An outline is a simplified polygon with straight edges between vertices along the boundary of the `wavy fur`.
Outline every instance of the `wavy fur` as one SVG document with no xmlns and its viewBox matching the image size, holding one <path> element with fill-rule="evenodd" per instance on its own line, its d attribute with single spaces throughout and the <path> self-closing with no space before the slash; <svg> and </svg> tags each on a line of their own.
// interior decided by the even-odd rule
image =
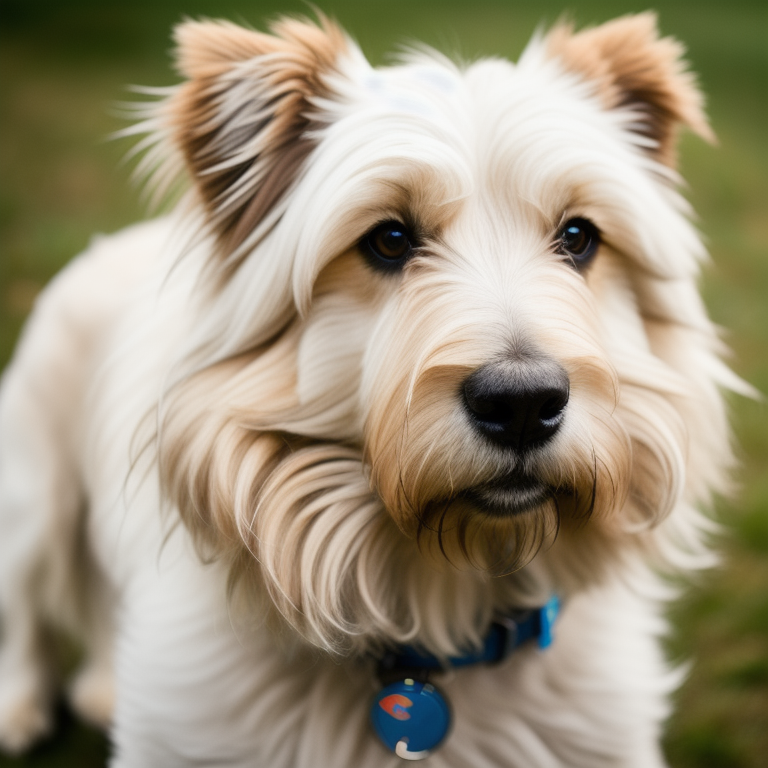
<svg viewBox="0 0 768 768">
<path fill-rule="evenodd" d="M 269 766 L 384 765 L 391 761 L 369 732 L 362 703 L 375 687 L 372 659 L 396 643 L 413 643 L 444 658 L 479 645 L 494 616 L 560 595 L 565 606 L 555 645 L 546 655 L 527 647 L 499 667 L 448 672 L 440 679 L 454 706 L 455 732 L 429 763 L 438 766 L 663 765 L 657 738 L 678 676 L 668 670 L 657 648 L 668 575 L 710 565 L 704 509 L 727 488 L 732 456 L 722 389 L 745 390 L 722 362 L 723 348 L 695 289 L 705 255 L 685 201 L 675 192 L 674 143 L 681 124 L 708 136 L 699 94 L 674 42 L 658 39 L 652 17 L 642 14 L 579 33 L 564 25 L 533 41 L 516 64 L 488 59 L 460 67 L 430 51 L 412 52 L 391 68 L 375 70 L 332 22 L 280 21 L 268 35 L 221 22 L 186 22 L 176 32 L 183 83 L 142 108 L 145 162 L 163 188 L 185 168 L 192 187 L 176 214 L 98 242 L 47 290 L 3 384 L 0 489 L 4 502 L 0 607 L 6 628 L 0 666 L 0 745 L 21 749 L 47 727 L 50 681 L 43 666 L 42 624 L 66 625 L 83 638 L 89 653 L 72 695 L 84 716 L 112 726 L 115 766 L 213 764 Z M 501 448 L 479 433 L 460 394 L 468 376 L 488 363 L 511 373 L 542 362 L 566 375 L 570 392 L 562 426 L 549 441 L 524 452 Z M 358 243 L 376 225 L 391 219 L 408 224 L 418 245 L 400 274 L 384 274 L 369 265 Z M 557 231 L 574 216 L 595 221 L 603 240 L 593 265 L 580 272 L 558 252 Z M 504 506 L 521 478 L 534 478 L 547 492 L 521 512 Z M 29 481 L 33 466 L 51 480 L 44 488 Z"/>
</svg>

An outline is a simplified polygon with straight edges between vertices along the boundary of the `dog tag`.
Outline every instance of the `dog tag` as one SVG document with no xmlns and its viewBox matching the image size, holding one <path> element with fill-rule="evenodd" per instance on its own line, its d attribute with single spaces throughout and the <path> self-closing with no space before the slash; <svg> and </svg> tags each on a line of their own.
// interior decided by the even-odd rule
<svg viewBox="0 0 768 768">
<path fill-rule="evenodd" d="M 451 715 L 445 699 L 432 684 L 417 682 L 409 678 L 386 686 L 376 697 L 371 708 L 371 718 L 376 732 L 386 746 L 401 758 L 408 760 L 420 760 L 429 756 L 442 742 L 450 729 Z"/>
</svg>

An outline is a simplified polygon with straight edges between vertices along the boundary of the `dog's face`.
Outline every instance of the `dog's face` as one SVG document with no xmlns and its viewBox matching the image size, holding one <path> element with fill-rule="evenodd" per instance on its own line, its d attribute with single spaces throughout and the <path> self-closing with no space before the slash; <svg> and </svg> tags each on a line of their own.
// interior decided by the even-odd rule
<svg viewBox="0 0 768 768">
<path fill-rule="evenodd" d="M 410 55 L 398 66 L 374 71 L 336 28 L 284 21 L 271 37 L 221 24 L 187 24 L 179 30 L 181 70 L 189 79 L 158 110 L 164 129 L 195 178 L 197 202 L 214 244 L 207 312 L 188 377 L 169 396 L 160 451 L 166 483 L 188 525 L 232 556 L 306 636 L 330 648 L 343 636 L 408 638 L 445 650 L 473 635 L 524 579 L 488 581 L 487 577 L 540 563 L 546 584 L 567 592 L 602 576 L 607 565 L 630 547 L 653 547 L 653 530 L 674 508 L 702 501 L 717 484 L 727 441 L 717 384 L 725 376 L 715 354 L 714 334 L 696 296 L 695 279 L 702 248 L 673 187 L 675 134 L 681 124 L 708 136 L 698 93 L 680 65 L 678 45 L 657 38 L 652 17 L 638 15 L 577 34 L 564 27 L 531 44 L 517 65 L 489 59 L 461 69 L 429 52 Z M 421 607 L 431 600 L 443 619 L 428 619 Z"/>
</svg>

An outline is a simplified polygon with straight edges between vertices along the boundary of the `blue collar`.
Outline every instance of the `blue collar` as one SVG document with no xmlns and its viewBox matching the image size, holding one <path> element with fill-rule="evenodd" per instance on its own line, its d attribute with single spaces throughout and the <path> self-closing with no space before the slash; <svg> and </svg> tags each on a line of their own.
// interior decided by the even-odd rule
<svg viewBox="0 0 768 768">
<path fill-rule="evenodd" d="M 444 695 L 429 680 L 430 671 L 480 664 L 494 664 L 506 659 L 516 648 L 535 639 L 542 650 L 552 643 L 552 627 L 559 611 L 559 600 L 553 596 L 547 604 L 540 608 L 515 612 L 492 624 L 481 649 L 443 660 L 414 646 L 402 646 L 391 651 L 380 660 L 378 670 L 383 687 L 372 702 L 370 713 L 373 726 L 384 745 L 400 757 L 407 760 L 421 760 L 433 753 L 444 741 L 451 727 L 451 711 Z"/>
<path fill-rule="evenodd" d="M 397 670 L 413 671 L 418 670 L 433 670 L 463 667 L 480 663 L 493 664 L 503 661 L 516 649 L 531 640 L 536 639 L 540 648 L 548 648 L 552 641 L 552 628 L 559 611 L 559 599 L 554 595 L 544 606 L 535 609 L 517 610 L 491 624 L 481 649 L 471 651 L 460 656 L 441 658 L 427 653 L 415 646 L 401 646 L 385 655 L 380 662 L 380 673 L 387 673 Z"/>
</svg>

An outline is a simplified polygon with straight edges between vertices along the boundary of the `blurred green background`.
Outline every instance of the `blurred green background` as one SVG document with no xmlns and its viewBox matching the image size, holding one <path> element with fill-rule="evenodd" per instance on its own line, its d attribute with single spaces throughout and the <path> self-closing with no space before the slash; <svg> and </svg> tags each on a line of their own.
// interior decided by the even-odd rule
<svg viewBox="0 0 768 768">
<path fill-rule="evenodd" d="M 131 2 L 0 0 L 0 366 L 4 365 L 36 294 L 58 269 L 85 246 L 93 232 L 110 232 L 146 215 L 139 193 L 129 182 L 130 167 L 121 162 L 129 145 L 105 139 L 124 124 L 114 114 L 127 84 L 162 85 L 176 82 L 169 65 L 169 29 L 185 15 L 223 17 L 259 25 L 279 12 L 308 12 L 308 5 L 294 1 L 135 0 Z M 768 2 L 743 0 L 683 2 L 668 0 L 655 3 L 662 31 L 684 41 L 706 94 L 719 147 L 713 148 L 690 136 L 684 138 L 680 163 L 715 263 L 704 275 L 703 289 L 714 319 L 726 328 L 735 370 L 763 392 L 768 392 L 768 39 Z M 694 659 L 692 671 L 678 698 L 664 744 L 671 764 L 677 768 L 764 768 L 768 763 L 768 420 L 763 403 L 733 399 L 734 422 L 742 459 L 739 501 L 722 502 L 716 512 L 725 526 L 722 567 L 699 579 L 694 590 L 671 610 L 674 629 L 668 651 L 674 660 Z M 642 2 L 585 0 L 570 5 L 544 0 L 534 3 L 469 0 L 327 0 L 318 4 L 352 33 L 375 64 L 386 61 L 385 55 L 400 43 L 420 39 L 446 52 L 468 58 L 488 54 L 516 58 L 538 23 L 555 21 L 565 10 L 582 26 L 649 7 Z M 20 760 L 0 758 L 0 766 L 74 766 L 90 768 L 104 765 L 107 747 L 101 735 L 80 726 L 62 706 L 56 736 Z"/>
</svg>

